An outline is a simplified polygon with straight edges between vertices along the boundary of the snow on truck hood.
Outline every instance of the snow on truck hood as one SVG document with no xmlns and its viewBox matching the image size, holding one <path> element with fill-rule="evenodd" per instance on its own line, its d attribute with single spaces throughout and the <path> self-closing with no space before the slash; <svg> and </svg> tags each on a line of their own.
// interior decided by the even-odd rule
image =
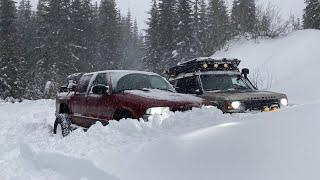
<svg viewBox="0 0 320 180">
<path fill-rule="evenodd" d="M 203 102 L 204 101 L 200 98 L 190 95 L 178 93 L 169 92 L 161 90 L 154 89 L 150 89 L 146 91 L 140 90 L 130 90 L 126 91 L 127 93 L 139 96 L 146 98 L 161 100 L 179 102 L 186 102 L 199 103 L 199 104 Z"/>
</svg>

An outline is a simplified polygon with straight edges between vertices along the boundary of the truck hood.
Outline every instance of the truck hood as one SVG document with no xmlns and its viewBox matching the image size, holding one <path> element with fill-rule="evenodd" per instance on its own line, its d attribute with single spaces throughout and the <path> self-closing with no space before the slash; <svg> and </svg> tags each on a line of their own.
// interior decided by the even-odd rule
<svg viewBox="0 0 320 180">
<path fill-rule="evenodd" d="M 288 97 L 284 94 L 267 91 L 259 91 L 255 90 L 251 91 L 243 91 L 237 90 L 239 91 L 230 91 L 210 92 L 206 92 L 202 97 L 210 101 L 245 101 L 260 100 L 280 99 Z"/>
<path fill-rule="evenodd" d="M 154 100 L 161 102 L 159 101 L 170 103 L 168 104 L 172 103 L 172 105 L 181 104 L 190 104 L 199 105 L 203 104 L 204 100 L 201 98 L 190 95 L 185 94 L 177 93 L 166 91 L 154 89 L 151 89 L 146 91 L 138 90 L 130 90 L 126 91 L 126 93 L 137 96 L 147 99 L 151 101 L 156 101 Z"/>
</svg>

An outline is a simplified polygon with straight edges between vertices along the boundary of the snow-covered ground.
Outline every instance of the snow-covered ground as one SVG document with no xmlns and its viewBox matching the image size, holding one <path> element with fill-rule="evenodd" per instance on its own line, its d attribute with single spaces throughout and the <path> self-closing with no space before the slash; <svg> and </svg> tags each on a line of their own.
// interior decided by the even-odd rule
<svg viewBox="0 0 320 180">
<path fill-rule="evenodd" d="M 283 91 L 289 94 L 290 107 L 274 113 L 263 113 L 228 115 L 224 115 L 217 110 L 212 108 L 196 109 L 190 112 L 170 114 L 166 117 L 154 117 L 154 121 L 146 122 L 139 122 L 132 120 L 113 122 L 107 127 L 97 124 L 85 132 L 78 130 L 63 139 L 53 136 L 48 125 L 54 118 L 54 101 L 49 100 L 29 101 L 13 104 L 0 102 L 0 120 L 1 124 L 0 137 L 0 179 L 34 180 L 43 179 L 73 180 L 77 179 L 132 180 L 175 180 L 179 179 L 188 180 L 200 179 L 205 180 L 215 179 L 220 180 L 284 180 L 319 179 L 320 151 L 320 126 L 319 117 L 320 99 L 317 69 L 320 63 L 317 59 L 320 55 L 317 45 L 320 40 L 320 31 L 310 30 L 294 32 L 287 37 L 274 40 L 244 41 L 232 43 L 226 52 L 222 51 L 215 56 L 227 56 L 238 57 L 244 60 L 242 66 L 269 73 L 260 73 L 262 77 L 272 75 L 273 82 L 270 89 Z"/>
</svg>

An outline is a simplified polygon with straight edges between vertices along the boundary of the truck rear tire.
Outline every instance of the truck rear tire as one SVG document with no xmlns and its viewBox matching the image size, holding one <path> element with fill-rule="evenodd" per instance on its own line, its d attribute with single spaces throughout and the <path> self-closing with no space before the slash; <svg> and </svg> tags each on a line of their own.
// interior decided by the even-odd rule
<svg viewBox="0 0 320 180">
<path fill-rule="evenodd" d="M 68 114 L 58 114 L 56 117 L 56 119 L 54 124 L 54 128 L 53 130 L 54 134 L 62 135 L 62 137 L 65 137 L 71 133 L 71 120 Z"/>
</svg>

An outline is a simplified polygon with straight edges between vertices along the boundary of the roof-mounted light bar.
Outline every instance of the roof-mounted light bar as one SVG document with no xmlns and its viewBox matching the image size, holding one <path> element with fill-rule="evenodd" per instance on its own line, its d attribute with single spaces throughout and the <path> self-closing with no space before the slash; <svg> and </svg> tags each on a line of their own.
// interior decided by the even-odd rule
<svg viewBox="0 0 320 180">
<path fill-rule="evenodd" d="M 233 58 L 235 59 L 221 58 L 214 58 L 206 57 L 208 58 L 201 57 L 203 58 L 198 58 L 184 62 L 180 63 L 176 66 L 171 68 L 166 73 L 172 77 L 173 77 L 183 73 L 189 73 L 201 71 L 239 71 L 238 67 L 241 61 L 239 59 Z"/>
</svg>

